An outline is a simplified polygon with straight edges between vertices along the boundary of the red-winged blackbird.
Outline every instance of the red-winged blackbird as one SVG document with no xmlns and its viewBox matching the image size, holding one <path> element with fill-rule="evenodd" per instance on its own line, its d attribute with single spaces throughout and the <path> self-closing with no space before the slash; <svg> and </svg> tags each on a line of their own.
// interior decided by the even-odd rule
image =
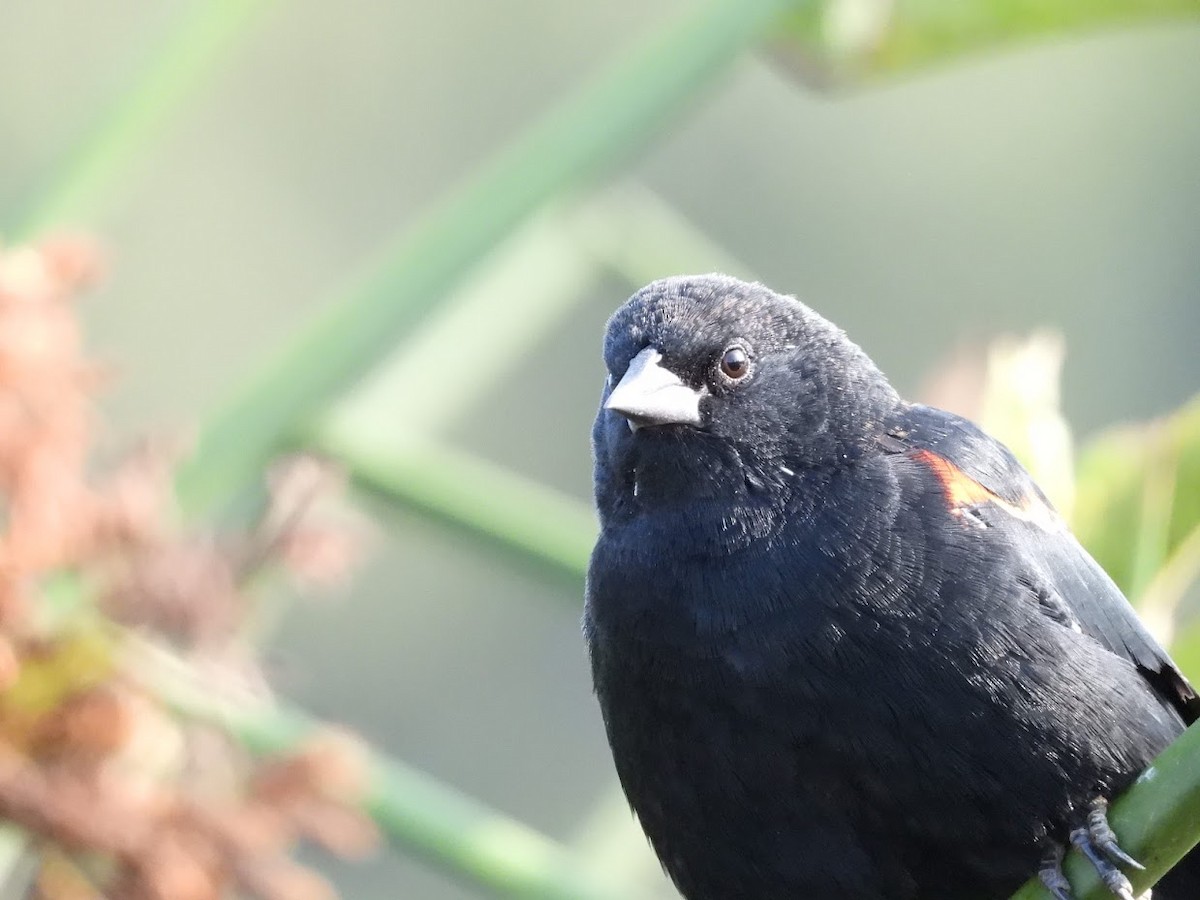
<svg viewBox="0 0 1200 900">
<path fill-rule="evenodd" d="M 610 319 L 604 350 L 609 376 L 594 429 L 595 491 L 603 528 L 590 565 L 585 623 L 596 690 L 622 786 L 667 872 L 688 900 L 1004 900 L 1035 872 L 1062 898 L 1070 895 L 1057 862 L 1071 843 L 1090 854 L 1117 896 L 1133 897 L 1116 864 L 1129 865 L 1107 829 L 1103 801 L 1119 792 L 1200 713 L 1197 694 L 1007 449 L 959 416 L 903 401 L 867 356 L 834 326 L 795 300 L 722 275 L 659 280 L 636 294 Z M 1155 890 L 1156 900 L 1196 900 L 1200 893 L 1195 852 Z"/>
</svg>

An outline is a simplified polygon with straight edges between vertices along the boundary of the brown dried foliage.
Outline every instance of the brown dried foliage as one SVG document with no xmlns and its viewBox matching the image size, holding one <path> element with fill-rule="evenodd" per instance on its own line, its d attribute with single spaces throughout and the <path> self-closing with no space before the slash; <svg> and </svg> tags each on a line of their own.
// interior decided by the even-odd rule
<svg viewBox="0 0 1200 900">
<path fill-rule="evenodd" d="M 179 530 L 170 502 L 173 454 L 158 446 L 144 445 L 104 475 L 89 473 L 94 430 L 92 398 L 104 372 L 85 357 L 73 298 L 100 273 L 96 248 L 77 237 L 0 250 L 0 816 L 27 830 L 39 859 L 32 892 L 47 900 L 116 897 L 132 900 L 212 900 L 235 896 L 299 900 L 333 897 L 331 886 L 287 857 L 296 841 L 307 838 L 345 856 L 359 856 L 375 844 L 374 828 L 354 807 L 363 790 L 361 756 L 344 737 L 322 739 L 286 757 L 258 763 L 212 730 L 183 721 L 154 690 L 155 678 L 135 677 L 127 652 L 134 632 L 212 666 L 244 630 L 255 603 L 246 586 L 262 569 L 277 565 L 304 582 L 326 582 L 340 576 L 355 558 L 357 542 L 344 516 L 326 514 L 339 483 L 326 466 L 305 459 L 272 473 L 267 510 L 249 533 L 220 536 Z M 56 615 L 47 588 L 67 572 L 100 603 L 74 615 Z"/>
</svg>

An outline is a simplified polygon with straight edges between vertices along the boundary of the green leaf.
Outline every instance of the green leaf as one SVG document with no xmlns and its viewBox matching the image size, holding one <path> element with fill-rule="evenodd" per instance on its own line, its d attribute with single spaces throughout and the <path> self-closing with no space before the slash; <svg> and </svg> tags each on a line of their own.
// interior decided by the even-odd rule
<svg viewBox="0 0 1200 900">
<path fill-rule="evenodd" d="M 916 69 L 930 64 L 1043 36 L 1200 15 L 1199 0 L 968 0 L 827 0 L 804 5 L 788 18 L 780 53 L 784 61 L 805 80 L 851 77 Z"/>
<path fill-rule="evenodd" d="M 1193 536 L 1200 525 L 1200 396 L 1169 417 L 1144 425 L 1123 427 L 1097 437 L 1085 448 L 1079 460 L 1076 503 L 1073 525 L 1082 542 L 1129 596 L 1173 613 L 1195 573 L 1192 562 L 1200 553 Z"/>
<path fill-rule="evenodd" d="M 1200 681 L 1200 621 L 1194 620 L 1180 631 L 1171 646 L 1172 656 L 1179 668 L 1195 683 Z M 1190 552 L 1178 554 L 1177 559 L 1185 562 L 1189 579 L 1193 582 L 1200 573 L 1200 545 L 1200 540 L 1195 540 L 1190 548 Z M 1195 534 L 1200 535 L 1200 528 Z"/>
</svg>

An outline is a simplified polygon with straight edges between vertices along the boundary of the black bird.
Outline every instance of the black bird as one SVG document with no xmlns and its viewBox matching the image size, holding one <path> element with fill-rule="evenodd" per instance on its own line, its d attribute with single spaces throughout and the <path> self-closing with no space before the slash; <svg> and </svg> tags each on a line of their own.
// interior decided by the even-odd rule
<svg viewBox="0 0 1200 900">
<path fill-rule="evenodd" d="M 658 280 L 635 294 L 609 321 L 603 352 L 609 374 L 594 429 L 595 493 L 603 530 L 591 558 L 584 625 L 596 689 L 621 785 L 666 871 L 689 900 L 1004 900 L 1036 872 L 1059 899 L 1071 897 L 1059 863 L 1070 845 L 1089 856 L 1115 895 L 1133 900 L 1120 866 L 1132 866 L 1107 826 L 1103 807 L 1200 714 L 1198 695 L 1098 564 L 1084 551 L 1010 452 L 964 418 L 902 400 L 868 357 L 843 332 L 799 302 L 758 285 L 713 275 Z M 1154 890 L 1156 900 L 1200 898 L 1200 856 L 1195 851 Z"/>
</svg>

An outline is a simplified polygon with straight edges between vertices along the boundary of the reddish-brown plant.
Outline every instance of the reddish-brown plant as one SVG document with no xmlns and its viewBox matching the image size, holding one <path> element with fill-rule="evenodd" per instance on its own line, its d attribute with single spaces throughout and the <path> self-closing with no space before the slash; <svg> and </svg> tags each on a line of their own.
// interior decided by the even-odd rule
<svg viewBox="0 0 1200 900">
<path fill-rule="evenodd" d="M 270 900 L 330 898 L 334 892 L 319 876 L 287 858 L 292 845 L 305 838 L 343 855 L 358 856 L 375 844 L 375 829 L 355 808 L 364 786 L 363 766 L 351 740 L 330 735 L 279 759 L 257 761 L 210 727 L 188 721 L 157 688 L 172 676 L 147 673 L 145 643 L 168 649 L 178 666 L 248 665 L 240 646 L 256 604 L 248 586 L 264 571 L 277 566 L 303 581 L 327 581 L 342 574 L 355 556 L 356 541 L 341 518 L 324 515 L 339 479 L 316 460 L 297 460 L 271 474 L 267 507 L 254 528 L 233 535 L 181 529 L 171 503 L 172 454 L 150 444 L 140 447 L 106 473 L 92 473 L 93 396 L 104 370 L 86 358 L 73 302 L 99 274 L 99 254 L 85 239 L 63 238 L 0 251 L 0 816 L 24 829 L 35 857 L 33 892 L 48 900 L 117 897 L 133 900 L 206 900 L 247 895 Z"/>
</svg>

